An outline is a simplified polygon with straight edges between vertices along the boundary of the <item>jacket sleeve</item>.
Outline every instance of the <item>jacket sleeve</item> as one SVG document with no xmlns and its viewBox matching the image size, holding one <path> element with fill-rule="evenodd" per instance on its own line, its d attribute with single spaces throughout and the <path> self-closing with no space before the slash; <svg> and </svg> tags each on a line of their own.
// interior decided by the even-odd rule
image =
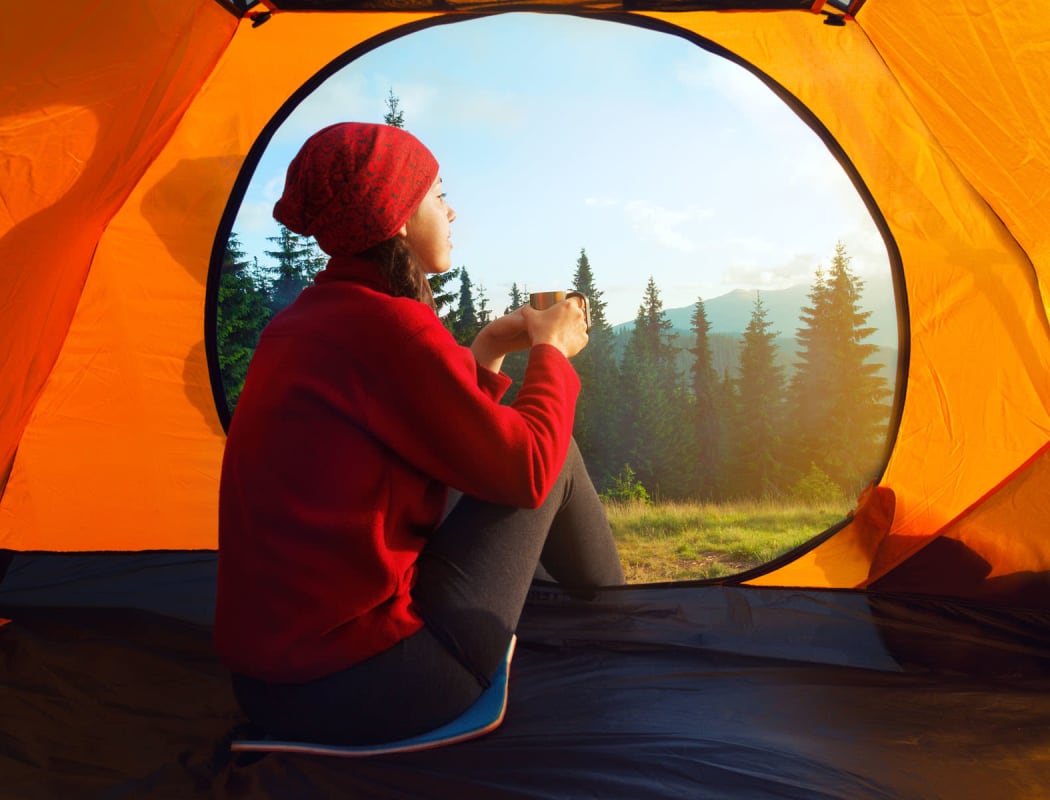
<svg viewBox="0 0 1050 800">
<path fill-rule="evenodd" d="M 537 507 L 546 498 L 559 474 L 570 444 L 580 381 L 565 355 L 550 345 L 537 345 L 531 349 L 523 385 L 512 406 L 497 402 L 510 380 L 478 366 L 471 349 L 458 345 L 436 316 L 427 309 L 423 315 L 400 302 L 403 318 L 383 320 L 382 347 L 358 347 L 353 355 L 354 380 L 349 381 L 348 412 L 360 418 L 370 434 L 419 470 L 437 480 L 480 499 L 520 507 Z"/>
<path fill-rule="evenodd" d="M 478 387 L 490 397 L 490 398 L 498 403 L 512 383 L 511 378 L 504 373 L 500 372 L 494 372 L 482 366 L 475 361 L 477 368 Z"/>
</svg>

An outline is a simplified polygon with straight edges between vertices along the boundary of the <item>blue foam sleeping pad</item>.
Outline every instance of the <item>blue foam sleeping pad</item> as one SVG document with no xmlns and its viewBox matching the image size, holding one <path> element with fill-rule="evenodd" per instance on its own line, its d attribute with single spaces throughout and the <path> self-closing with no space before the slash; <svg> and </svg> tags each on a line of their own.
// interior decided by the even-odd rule
<svg viewBox="0 0 1050 800">
<path fill-rule="evenodd" d="M 496 729 L 502 723 L 507 707 L 509 670 L 517 639 L 513 635 L 504 659 L 493 677 L 490 685 L 472 706 L 456 719 L 434 730 L 408 738 L 386 743 L 365 745 L 332 745 L 267 738 L 233 740 L 230 750 L 244 752 L 286 752 L 351 757 L 357 757 L 417 751 L 445 746 L 482 736 Z"/>
</svg>

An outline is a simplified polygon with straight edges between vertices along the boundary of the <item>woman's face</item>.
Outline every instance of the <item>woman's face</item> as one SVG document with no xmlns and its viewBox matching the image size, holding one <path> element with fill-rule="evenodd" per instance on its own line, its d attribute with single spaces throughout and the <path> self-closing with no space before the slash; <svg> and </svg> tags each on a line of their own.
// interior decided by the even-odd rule
<svg viewBox="0 0 1050 800">
<path fill-rule="evenodd" d="M 447 203 L 442 188 L 442 178 L 438 177 L 430 188 L 417 209 L 402 229 L 402 234 L 413 253 L 427 273 L 443 273 L 451 268 L 451 254 L 450 225 L 457 215 Z"/>
</svg>

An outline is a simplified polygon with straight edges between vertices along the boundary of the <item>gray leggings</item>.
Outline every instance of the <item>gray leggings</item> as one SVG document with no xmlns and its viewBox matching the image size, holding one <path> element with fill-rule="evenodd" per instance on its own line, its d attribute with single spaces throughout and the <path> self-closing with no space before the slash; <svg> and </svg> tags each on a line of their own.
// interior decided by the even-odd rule
<svg viewBox="0 0 1050 800">
<path fill-rule="evenodd" d="M 367 744 L 395 740 L 430 730 L 458 716 L 478 698 L 503 657 L 517 624 L 538 563 L 558 582 L 571 589 L 585 592 L 599 586 L 623 584 L 624 576 L 605 514 L 574 441 L 556 485 L 538 509 L 517 509 L 463 497 L 440 524 L 419 557 L 417 580 L 412 592 L 413 606 L 426 623 L 422 630 L 376 656 L 325 678 L 298 684 L 270 684 L 240 675 L 233 675 L 234 693 L 248 717 L 272 736 L 303 741 L 351 744 Z"/>
</svg>

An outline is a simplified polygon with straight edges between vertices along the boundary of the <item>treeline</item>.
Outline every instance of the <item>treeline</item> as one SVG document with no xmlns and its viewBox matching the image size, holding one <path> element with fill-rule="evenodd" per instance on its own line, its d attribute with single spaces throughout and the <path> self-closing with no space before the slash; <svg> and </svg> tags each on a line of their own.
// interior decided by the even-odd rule
<svg viewBox="0 0 1050 800">
<path fill-rule="evenodd" d="M 818 268 L 796 331 L 797 356 L 790 378 L 778 363 L 776 338 L 759 295 L 756 299 L 748 325 L 741 338 L 737 366 L 719 373 L 714 370 L 710 329 L 702 297 L 694 303 L 686 358 L 664 310 L 657 284 L 650 278 L 620 356 L 586 252 L 580 252 L 572 287 L 590 296 L 593 324 L 589 346 L 573 360 L 583 384 L 574 432 L 597 484 L 606 496 L 623 499 L 718 500 L 790 496 L 809 501 L 853 498 L 880 469 L 890 416 L 890 389 L 874 356 L 879 348 L 864 341 L 875 332 L 860 305 L 863 284 L 852 272 L 844 245 L 838 245 L 827 273 Z M 522 358 L 508 358 L 504 368 L 517 380 L 523 372 Z"/>
<path fill-rule="evenodd" d="M 312 237 L 303 237 L 278 224 L 279 235 L 266 239 L 273 243 L 273 249 L 264 251 L 269 260 L 261 265 L 258 256 L 248 257 L 235 231 L 229 236 L 222 266 L 217 302 L 216 344 L 222 382 L 231 414 L 241 392 L 251 357 L 263 329 L 273 316 L 290 303 L 325 265 L 329 257 L 320 251 Z M 466 269 L 462 267 L 429 277 L 429 281 L 439 315 L 459 342 L 470 344 L 478 330 L 494 318 L 483 287 L 475 287 Z M 458 278 L 458 291 L 453 283 Z"/>
<path fill-rule="evenodd" d="M 854 498 L 880 469 L 888 428 L 891 390 L 873 357 L 878 347 L 864 342 L 874 333 L 860 304 L 863 283 L 852 273 L 844 245 L 838 244 L 827 273 L 818 268 L 795 334 L 797 357 L 790 378 L 778 360 L 774 332 L 759 295 L 740 341 L 737 368 L 715 371 L 709 325 L 702 297 L 694 304 L 687 349 L 672 331 L 655 280 L 649 278 L 632 328 L 618 345 L 585 249 L 580 252 L 571 286 L 591 299 L 592 328 L 589 345 L 572 360 L 582 382 L 574 431 L 597 488 L 612 499 L 717 500 L 786 496 L 811 501 Z M 311 241 L 283 229 L 268 254 L 273 263 L 264 269 L 244 255 L 235 236 L 231 236 L 220 286 L 217 335 L 220 369 L 232 411 L 260 331 L 272 316 L 299 293 L 325 261 Z M 483 287 L 475 286 L 464 266 L 431 280 L 441 319 L 460 343 L 470 344 L 479 329 L 495 316 Z M 512 402 L 524 374 L 527 352 L 509 354 L 502 369 L 516 381 L 504 402 Z M 502 314 L 527 302 L 528 289 L 514 284 Z"/>
</svg>

